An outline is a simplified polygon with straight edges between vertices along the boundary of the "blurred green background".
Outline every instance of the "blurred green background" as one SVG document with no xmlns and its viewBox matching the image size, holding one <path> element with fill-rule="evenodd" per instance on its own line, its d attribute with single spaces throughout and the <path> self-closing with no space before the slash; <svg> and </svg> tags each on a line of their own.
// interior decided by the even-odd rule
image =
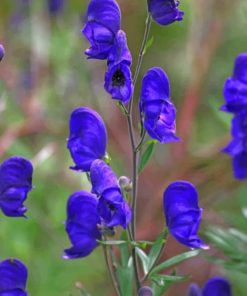
<svg viewBox="0 0 247 296">
<path fill-rule="evenodd" d="M 100 247 L 86 259 L 67 261 L 61 259 L 63 249 L 70 246 L 63 223 L 66 217 L 66 202 L 69 195 L 75 191 L 89 188 L 83 175 L 69 170 L 72 161 L 66 146 L 70 113 L 76 106 L 89 106 L 96 109 L 107 123 L 109 138 L 108 150 L 112 158 L 112 166 L 119 175 L 131 175 L 130 164 L 130 149 L 125 118 L 103 88 L 104 73 L 106 69 L 105 61 L 86 60 L 83 51 L 89 46 L 80 33 L 88 2 L 84 0 L 65 1 L 64 9 L 56 15 L 49 15 L 46 1 L 10 0 L 1 0 L 0 15 L 0 42 L 5 46 L 6 54 L 0 65 L 0 154 L 1 160 L 13 155 L 21 155 L 32 160 L 35 168 L 33 182 L 34 188 L 26 202 L 28 219 L 12 219 L 1 215 L 0 226 L 0 258 L 17 257 L 29 267 L 28 291 L 31 296 L 58 296 L 81 295 L 76 287 L 82 283 L 92 295 L 113 295 Z M 237 181 L 232 177 L 231 158 L 219 152 L 230 139 L 230 115 L 219 112 L 219 108 L 223 103 L 222 90 L 225 79 L 231 75 L 235 57 L 241 52 L 247 51 L 247 2 L 243 0 L 190 0 L 181 2 L 181 10 L 185 11 L 184 21 L 164 28 L 153 23 L 150 35 L 154 37 L 154 43 L 145 55 L 141 76 L 152 66 L 162 66 L 170 77 L 172 98 L 177 108 L 177 130 L 183 142 L 169 145 L 159 145 L 152 160 L 140 178 L 138 218 L 138 238 L 143 239 L 153 239 L 161 231 L 164 221 L 161 204 L 163 191 L 169 182 L 179 179 L 191 181 L 199 188 L 201 206 L 205 209 L 202 231 L 204 235 L 209 226 L 218 225 L 226 229 L 234 226 L 246 232 L 247 219 L 241 213 L 247 206 L 247 189 L 246 182 Z M 192 275 L 190 281 L 195 281 L 201 285 L 211 276 L 221 274 L 231 279 L 236 296 L 246 296 L 247 284 L 242 270 L 238 271 L 232 266 L 225 271 L 206 258 L 212 255 L 227 259 L 213 243 L 211 250 L 202 257 L 191 260 L 180 267 L 177 272 Z M 122 13 L 122 27 L 127 33 L 129 47 L 134 58 L 134 68 L 144 29 L 146 14 L 146 0 L 118 0 Z M 170 237 L 165 258 L 185 250 Z M 167 295 L 182 296 L 189 283 L 185 282 L 170 289 Z M 137 106 L 138 95 L 136 91 L 135 102 Z"/>
</svg>

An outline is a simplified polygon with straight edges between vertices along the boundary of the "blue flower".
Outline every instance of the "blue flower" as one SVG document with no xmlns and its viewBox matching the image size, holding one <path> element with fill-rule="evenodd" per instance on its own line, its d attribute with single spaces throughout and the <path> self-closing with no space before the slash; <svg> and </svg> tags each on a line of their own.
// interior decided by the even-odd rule
<svg viewBox="0 0 247 296">
<path fill-rule="evenodd" d="M 26 266 L 20 261 L 16 259 L 8 259 L 1 262 L 0 263 L 0 296 L 27 296 L 27 292 L 25 291 L 28 273 Z"/>
<path fill-rule="evenodd" d="M 233 158 L 233 166 L 234 174 L 235 178 L 240 179 L 242 179 L 247 178 L 247 110 L 241 112 L 234 117 L 232 121 L 232 135 L 233 139 L 223 150 L 224 153 L 230 154 Z"/>
<path fill-rule="evenodd" d="M 187 296 L 232 296 L 231 287 L 228 281 L 225 279 L 221 277 L 213 277 L 207 281 L 202 291 L 201 290 L 196 284 L 191 284 L 189 288 L 189 290 Z"/>
<path fill-rule="evenodd" d="M 168 25 L 176 21 L 180 21 L 183 19 L 184 13 L 184 12 L 179 11 L 177 7 L 179 6 L 179 1 L 175 0 L 147 0 L 148 4 L 148 10 L 150 13 L 154 21 L 161 25 Z"/>
<path fill-rule="evenodd" d="M 6 160 L 1 164 L 0 169 L 0 207 L 4 214 L 8 216 L 15 217 L 23 217 L 27 209 L 23 204 L 27 197 L 28 192 L 32 189 L 32 176 L 33 170 L 32 165 L 29 160 L 18 156 L 14 156 Z"/>
<path fill-rule="evenodd" d="M 96 159 L 99 159 L 105 156 L 106 152 L 107 134 L 105 126 L 103 121 L 99 114 L 95 111 L 89 108 L 85 107 L 81 107 L 74 110 L 71 115 L 70 122 L 70 133 L 68 141 L 67 146 L 75 163 L 75 167 L 70 167 L 75 170 L 88 171 L 90 170 L 91 163 Z"/>
<path fill-rule="evenodd" d="M 55 15 L 60 13 L 63 9 L 64 4 L 64 0 L 48 0 L 47 5 L 48 3 L 48 7 L 50 14 Z"/>
<path fill-rule="evenodd" d="M 109 53 L 114 42 L 115 36 L 120 28 L 121 17 L 121 13 L 118 5 L 115 0 L 91 0 L 88 7 L 87 16 L 87 20 L 82 32 L 87 39 L 90 43 L 91 47 L 84 52 L 89 58 L 102 59 L 107 59 Z"/>
<path fill-rule="evenodd" d="M 99 214 L 104 221 L 108 227 L 112 227 L 120 225 L 125 229 L 129 223 L 131 219 L 131 211 L 128 205 L 124 200 L 115 174 L 112 170 L 104 161 L 100 160 L 95 160 L 91 166 L 90 173 L 92 185 L 92 192 L 99 196 L 98 211 Z"/>
<path fill-rule="evenodd" d="M 164 211 L 166 219 L 166 223 L 168 228 L 170 232 L 175 238 L 179 242 L 184 245 L 191 248 L 199 248 L 206 249 L 209 247 L 198 237 L 197 233 L 201 221 L 202 211 L 198 206 L 198 194 L 195 188 L 191 183 L 183 181 L 177 181 L 170 184 L 165 191 L 163 200 L 164 204 Z"/>
<path fill-rule="evenodd" d="M 208 280 L 203 289 L 202 296 L 232 296 L 231 287 L 228 281 L 225 279 L 221 277 L 215 277 Z"/>
<path fill-rule="evenodd" d="M 133 86 L 131 74 L 130 66 L 132 62 L 132 57 L 127 45 L 126 37 L 125 33 L 120 29 L 117 34 L 113 45 L 108 57 L 108 69 L 105 75 L 105 86 L 104 84 L 105 89 L 112 97 L 112 98 L 123 102 L 124 103 L 128 103 L 132 95 L 133 90 Z"/>
<path fill-rule="evenodd" d="M 0 44 L 0 63 L 3 58 L 5 53 L 5 50 L 2 44 Z"/>
<path fill-rule="evenodd" d="M 224 87 L 223 94 L 225 98 L 226 104 L 221 107 L 221 110 L 224 111 L 234 113 L 238 113 L 247 108 L 247 53 L 243 53 L 238 55 L 235 61 L 235 64 L 233 72 L 233 76 L 227 79 Z"/>
<path fill-rule="evenodd" d="M 144 77 L 142 82 L 141 95 L 139 106 L 141 114 L 144 115 L 144 126 L 148 133 L 150 137 L 156 139 L 162 143 L 174 142 L 179 141 L 179 138 L 175 135 L 176 131 L 176 125 L 175 121 L 176 117 L 176 110 L 170 99 L 170 90 L 169 81 L 167 75 L 161 68 L 155 67 L 149 70 Z"/>
<path fill-rule="evenodd" d="M 67 205 L 67 212 L 66 229 L 73 247 L 64 250 L 64 259 L 73 259 L 87 256 L 98 246 L 97 240 L 101 239 L 101 234 L 99 230 L 98 226 L 101 222 L 100 218 L 97 211 L 98 200 L 94 194 L 83 191 L 79 191 L 81 192 L 76 192 L 70 196 Z"/>
</svg>

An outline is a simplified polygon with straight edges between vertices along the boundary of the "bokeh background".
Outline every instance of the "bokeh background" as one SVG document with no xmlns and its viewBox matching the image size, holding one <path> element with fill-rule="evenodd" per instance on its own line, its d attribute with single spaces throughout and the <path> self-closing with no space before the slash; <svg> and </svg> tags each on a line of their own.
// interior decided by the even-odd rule
<svg viewBox="0 0 247 296">
<path fill-rule="evenodd" d="M 68 169 L 72 162 L 65 144 L 68 133 L 68 121 L 72 110 L 79 106 L 89 106 L 96 109 L 105 120 L 109 135 L 108 150 L 112 158 L 112 166 L 119 175 L 130 175 L 130 148 L 125 119 L 115 103 L 103 89 L 105 63 L 101 61 L 86 60 L 83 51 L 89 46 L 80 33 L 88 2 L 84 0 L 64 1 L 64 7 L 56 13 L 49 11 L 47 1 L 17 0 L 0 0 L 0 42 L 5 46 L 6 54 L 0 65 L 0 155 L 1 161 L 12 155 L 21 155 L 32 160 L 35 168 L 33 181 L 34 187 L 26 203 L 29 209 L 27 219 L 7 218 L 1 214 L 0 227 L 0 260 L 9 257 L 16 257 L 25 262 L 29 269 L 28 291 L 31 296 L 59 296 L 80 295 L 79 286 L 84 284 L 91 295 L 113 295 L 100 247 L 86 259 L 67 261 L 61 259 L 63 249 L 70 245 L 62 223 L 66 217 L 66 204 L 68 196 L 75 191 L 89 188 L 84 176 Z M 212 275 L 224 275 L 230 279 L 236 296 L 246 296 L 247 285 L 243 269 L 231 265 L 223 267 L 209 256 L 217 256 L 224 261 L 229 259 L 219 248 L 215 247 L 207 233 L 209 228 L 221 227 L 226 230 L 235 227 L 247 233 L 246 209 L 247 205 L 247 182 L 233 179 L 230 157 L 219 152 L 230 139 L 230 115 L 218 111 L 223 102 L 222 90 L 225 79 L 231 75 L 235 57 L 241 52 L 247 52 L 247 0 L 183 0 L 180 6 L 185 12 L 184 21 L 163 27 L 153 24 L 150 35 L 155 39 L 145 56 L 141 76 L 152 66 L 162 66 L 170 77 L 172 98 L 177 108 L 177 133 L 182 139 L 181 143 L 157 146 L 154 157 L 140 177 L 138 217 L 138 239 L 154 239 L 164 226 L 162 206 L 162 194 L 169 182 L 179 179 L 188 180 L 196 185 L 200 194 L 200 205 L 205 209 L 201 234 L 212 246 L 211 250 L 177 268 L 178 273 L 191 275 L 190 280 L 170 288 L 167 295 L 183 296 L 191 280 L 201 285 Z M 122 13 L 122 26 L 127 34 L 129 47 L 134 58 L 134 69 L 144 29 L 146 14 L 146 0 L 118 0 Z M 169 257 L 186 250 L 170 237 L 164 257 Z M 233 257 L 238 255 L 238 250 L 233 246 Z M 135 102 L 137 107 L 138 95 L 136 91 Z M 141 79 L 137 85 L 139 89 Z"/>
</svg>

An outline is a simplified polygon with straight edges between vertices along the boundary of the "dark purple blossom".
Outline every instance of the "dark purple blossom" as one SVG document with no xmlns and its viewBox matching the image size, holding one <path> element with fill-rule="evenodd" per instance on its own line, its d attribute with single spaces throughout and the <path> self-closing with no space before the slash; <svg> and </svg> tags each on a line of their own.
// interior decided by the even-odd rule
<svg viewBox="0 0 247 296">
<path fill-rule="evenodd" d="M 89 108 L 85 107 L 81 107 L 74 110 L 71 115 L 70 122 L 70 133 L 68 141 L 67 146 L 75 163 L 75 167 L 70 167 L 75 170 L 85 171 L 89 171 L 91 164 L 95 159 L 99 159 L 105 156 L 106 153 L 107 135 L 106 129 L 103 121 L 99 114 L 95 111 Z"/>
<path fill-rule="evenodd" d="M 243 53 L 238 55 L 235 61 L 235 64 L 233 72 L 233 76 L 227 79 L 224 87 L 223 94 L 225 98 L 226 104 L 222 106 L 221 110 L 224 111 L 234 113 L 238 113 L 247 108 L 247 53 Z"/>
<path fill-rule="evenodd" d="M 203 289 L 202 296 L 232 296 L 231 287 L 228 281 L 225 279 L 221 277 L 215 277 L 208 280 Z"/>
<path fill-rule="evenodd" d="M 244 110 L 235 116 L 232 121 L 232 135 L 233 139 L 232 140 L 223 150 L 224 153 L 230 154 L 233 158 L 233 169 L 235 178 L 239 179 L 243 179 L 247 178 L 247 110 Z"/>
<path fill-rule="evenodd" d="M 198 248 L 207 249 L 208 247 L 199 237 L 197 234 L 201 220 L 202 214 L 202 210 L 198 206 L 198 194 L 195 188 L 191 183 L 183 181 L 177 181 L 170 184 L 167 188 L 164 193 L 164 197 L 163 201 L 164 205 L 164 211 L 166 219 L 166 223 L 168 228 L 170 232 L 175 238 L 179 242 L 184 245 L 191 248 Z"/>
<path fill-rule="evenodd" d="M 115 174 L 112 170 L 104 161 L 100 160 L 95 160 L 91 166 L 90 173 L 92 185 L 92 192 L 99 196 L 98 211 L 99 214 L 105 223 L 108 227 L 112 227 L 120 225 L 125 229 L 129 223 L 131 219 L 131 212 L 129 207 L 127 203 L 125 202 L 120 189 L 117 178 Z"/>
<path fill-rule="evenodd" d="M 168 25 L 176 21 L 180 21 L 183 19 L 184 13 L 184 12 L 178 10 L 178 8 L 180 1 L 176 0 L 147 0 L 148 4 L 148 10 L 150 13 L 154 21 L 161 25 Z"/>
<path fill-rule="evenodd" d="M 28 192 L 32 189 L 32 176 L 33 170 L 32 165 L 29 160 L 18 156 L 14 156 L 6 160 L 1 164 L 0 169 L 0 207 L 4 214 L 8 216 L 15 217 L 22 217 L 27 210 L 27 208 L 23 204 L 27 197 Z"/>
<path fill-rule="evenodd" d="M 51 15 L 56 15 L 60 13 L 63 9 L 64 5 L 64 0 L 47 0 L 48 9 Z"/>
<path fill-rule="evenodd" d="M 132 95 L 133 90 L 133 86 L 131 74 L 130 66 L 132 62 L 132 57 L 127 45 L 126 34 L 121 30 L 119 30 L 115 38 L 114 43 L 110 52 L 108 56 L 108 69 L 105 76 L 105 86 L 104 84 L 105 89 L 112 97 L 112 98 L 120 101 L 124 103 L 128 103 Z"/>
<path fill-rule="evenodd" d="M 27 296 L 27 292 L 25 291 L 28 273 L 26 266 L 20 261 L 16 259 L 8 259 L 1 262 L 0 263 L 0 296 Z"/>
<path fill-rule="evenodd" d="M 115 0 L 91 0 L 88 7 L 86 24 L 82 30 L 82 32 L 87 39 L 90 43 L 91 47 L 84 52 L 89 58 L 102 59 L 107 59 L 109 53 L 111 49 L 114 42 L 115 36 L 120 28 L 121 17 L 121 13 L 118 5 Z"/>
<path fill-rule="evenodd" d="M 0 63 L 3 58 L 5 54 L 5 50 L 2 44 L 0 44 Z"/>
<path fill-rule="evenodd" d="M 166 143 L 170 142 L 179 141 L 179 138 L 175 135 L 176 131 L 176 125 L 175 121 L 176 117 L 176 110 L 173 104 L 170 99 L 170 90 L 169 81 L 167 75 L 161 68 L 155 67 L 149 70 L 144 77 L 142 83 L 141 96 L 139 105 L 141 114 L 144 116 L 144 126 L 148 133 L 150 137 L 156 139 L 162 143 Z"/>
<path fill-rule="evenodd" d="M 83 191 L 73 193 L 70 197 L 67 204 L 67 211 L 66 230 L 69 236 L 72 246 L 71 248 L 64 250 L 64 259 L 73 259 L 87 256 L 98 246 L 97 240 L 101 239 L 101 234 L 99 230 L 98 226 L 101 222 L 100 218 L 97 211 L 98 200 L 94 194 Z"/>
</svg>

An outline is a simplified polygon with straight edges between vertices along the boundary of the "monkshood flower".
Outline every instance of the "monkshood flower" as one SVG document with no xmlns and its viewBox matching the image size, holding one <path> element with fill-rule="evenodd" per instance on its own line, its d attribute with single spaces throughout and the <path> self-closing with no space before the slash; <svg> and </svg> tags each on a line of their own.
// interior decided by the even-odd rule
<svg viewBox="0 0 247 296">
<path fill-rule="evenodd" d="M 100 160 L 95 160 L 91 166 L 90 173 L 92 185 L 92 192 L 99 196 L 98 211 L 99 214 L 105 223 L 108 227 L 112 227 L 120 225 L 125 229 L 129 223 L 131 219 L 131 211 L 127 203 L 125 202 L 120 189 L 117 178 L 115 174 L 112 170 L 104 161 Z"/>
<path fill-rule="evenodd" d="M 87 256 L 98 246 L 97 240 L 101 239 L 101 234 L 99 230 L 98 226 L 101 222 L 100 218 L 97 211 L 98 200 L 94 194 L 85 191 L 81 191 L 72 194 L 69 199 L 67 205 L 67 212 L 66 229 L 73 247 L 64 250 L 64 259 L 73 259 Z"/>
<path fill-rule="evenodd" d="M 174 142 L 179 141 L 179 138 L 175 135 L 176 131 L 176 125 L 175 121 L 176 117 L 176 110 L 173 104 L 170 99 L 170 90 L 169 81 L 167 75 L 161 68 L 155 67 L 149 70 L 144 77 L 142 83 L 141 94 L 139 106 L 141 114 L 144 116 L 144 126 L 150 137 L 156 139 L 162 143 Z"/>
<path fill-rule="evenodd" d="M 48 9 L 51 15 L 56 15 L 60 13 L 63 9 L 64 5 L 64 0 L 47 0 Z"/>
<path fill-rule="evenodd" d="M 225 279 L 221 277 L 214 277 L 210 279 L 209 279 L 205 285 L 202 291 L 201 290 L 198 286 L 199 285 L 194 284 L 190 285 L 189 290 L 187 296 L 232 296 L 231 287 L 228 281 Z"/>
<path fill-rule="evenodd" d="M 233 139 L 223 150 L 224 153 L 230 154 L 233 158 L 233 169 L 235 178 L 240 179 L 242 179 L 247 178 L 247 109 L 241 112 L 234 117 L 232 121 L 232 135 Z"/>
<path fill-rule="evenodd" d="M 0 44 L 0 63 L 3 58 L 5 53 L 5 50 L 2 44 Z"/>
<path fill-rule="evenodd" d="M 119 30 L 115 38 L 114 43 L 108 56 L 108 69 L 105 75 L 105 82 L 104 86 L 106 91 L 112 96 L 112 98 L 120 101 L 124 103 L 128 103 L 132 95 L 133 90 L 133 86 L 131 74 L 130 66 L 132 62 L 132 57 L 127 45 L 126 34 L 121 30 Z"/>
<path fill-rule="evenodd" d="M 82 31 L 83 35 L 87 38 L 90 43 L 91 47 L 84 52 L 89 58 L 102 59 L 107 59 L 109 53 L 114 42 L 115 36 L 120 28 L 121 16 L 120 8 L 115 0 L 91 0 L 88 7 L 86 18 L 86 23 Z"/>
<path fill-rule="evenodd" d="M 20 261 L 16 259 L 8 259 L 1 262 L 0 263 L 0 296 L 26 296 L 28 295 L 26 291 L 25 291 L 28 274 L 28 272 L 26 266 Z"/>
<path fill-rule="evenodd" d="M 30 161 L 22 157 L 14 156 L 4 161 L 0 166 L 0 207 L 4 214 L 8 216 L 15 217 L 23 217 L 27 209 L 23 204 L 27 197 L 28 192 L 32 189 L 32 177 L 33 169 L 32 165 Z"/>
<path fill-rule="evenodd" d="M 168 25 L 176 21 L 180 21 L 183 19 L 184 13 L 184 12 L 179 11 L 178 8 L 180 1 L 174 0 L 147 0 L 148 6 L 148 10 L 150 13 L 154 21 L 161 25 Z"/>
<path fill-rule="evenodd" d="M 193 184 L 185 181 L 177 181 L 170 184 L 165 191 L 163 199 L 164 211 L 167 226 L 170 232 L 177 241 L 186 246 L 192 248 L 197 248 L 208 249 L 208 246 L 201 240 L 197 234 L 201 220 L 202 214 L 202 210 L 198 206 L 198 194 Z"/>
<path fill-rule="evenodd" d="M 221 110 L 224 111 L 234 113 L 238 113 L 247 108 L 247 53 L 243 53 L 238 55 L 235 61 L 234 69 L 233 72 L 233 76 L 227 79 L 224 86 L 223 94 L 225 98 L 226 104 L 221 107 Z"/>
<path fill-rule="evenodd" d="M 99 159 L 105 156 L 106 152 L 107 134 L 106 130 L 105 125 L 100 115 L 95 111 L 89 108 L 85 107 L 79 107 L 72 112 L 70 120 L 70 133 L 67 145 L 75 165 L 72 169 L 86 172 L 90 170 L 91 163 L 96 159 Z"/>
</svg>

